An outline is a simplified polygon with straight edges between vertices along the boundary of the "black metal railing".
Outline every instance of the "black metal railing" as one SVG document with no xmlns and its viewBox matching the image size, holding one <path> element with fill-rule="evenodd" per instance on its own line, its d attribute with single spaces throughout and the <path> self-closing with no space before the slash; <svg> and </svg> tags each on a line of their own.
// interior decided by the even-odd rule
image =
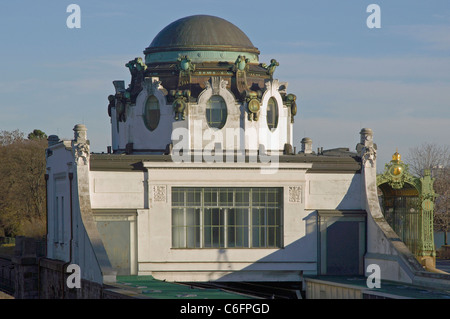
<svg viewBox="0 0 450 319">
<path fill-rule="evenodd" d="M 15 289 L 15 271 L 14 266 L 10 259 L 0 257 L 0 291 L 2 291 L 10 295 L 14 295 Z"/>
</svg>

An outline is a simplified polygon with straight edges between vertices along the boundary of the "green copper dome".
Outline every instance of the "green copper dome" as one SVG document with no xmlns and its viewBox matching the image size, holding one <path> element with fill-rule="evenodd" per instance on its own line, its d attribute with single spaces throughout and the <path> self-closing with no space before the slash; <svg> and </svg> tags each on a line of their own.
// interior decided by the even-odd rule
<svg viewBox="0 0 450 319">
<path fill-rule="evenodd" d="M 146 63 L 161 62 L 168 62 L 176 60 L 180 55 L 187 55 L 193 62 L 216 61 L 230 61 L 234 62 L 239 55 L 244 55 L 253 62 L 258 62 L 259 50 L 255 47 L 243 31 L 231 23 L 221 18 L 207 15 L 194 15 L 174 21 L 159 32 L 144 52 L 146 56 Z"/>
</svg>

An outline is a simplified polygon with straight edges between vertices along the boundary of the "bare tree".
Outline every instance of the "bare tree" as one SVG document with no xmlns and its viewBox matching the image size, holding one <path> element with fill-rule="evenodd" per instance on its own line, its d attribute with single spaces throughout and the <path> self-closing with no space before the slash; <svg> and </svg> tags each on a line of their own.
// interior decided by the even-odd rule
<svg viewBox="0 0 450 319">
<path fill-rule="evenodd" d="M 410 148 L 408 155 L 408 163 L 412 174 L 420 177 L 424 177 L 424 170 L 428 169 L 431 171 L 436 170 L 440 168 L 445 168 L 449 167 L 450 161 L 450 149 L 448 145 L 441 146 L 433 143 L 424 143 L 417 147 Z"/>
<path fill-rule="evenodd" d="M 12 131 L 1 130 L 0 133 L 0 146 L 7 146 L 12 144 L 16 142 L 23 141 L 24 139 L 24 134 L 18 130 L 17 129 Z"/>
<path fill-rule="evenodd" d="M 435 199 L 434 219 L 435 231 L 442 231 L 444 235 L 444 244 L 448 246 L 448 241 L 447 234 L 450 230 L 450 167 L 446 167 L 433 170 L 433 177 L 435 177 L 434 187 L 435 191 L 439 196 Z"/>
<path fill-rule="evenodd" d="M 424 170 L 429 169 L 434 179 L 434 187 L 435 193 L 439 195 L 436 199 L 434 209 L 434 231 L 442 231 L 444 234 L 444 244 L 448 245 L 447 233 L 450 229 L 450 149 L 448 145 L 440 146 L 433 143 L 425 143 L 417 147 L 410 148 L 407 158 L 406 163 L 408 163 L 412 174 L 420 177 L 424 177 Z"/>
<path fill-rule="evenodd" d="M 0 235 L 13 236 L 22 234 L 29 235 L 24 233 L 32 229 L 35 234 L 43 235 L 45 232 L 45 212 L 46 208 L 45 181 L 44 175 L 46 170 L 45 159 L 45 151 L 47 144 L 45 135 L 35 136 L 34 134 L 32 139 L 24 139 L 23 134 L 17 130 L 13 131 L 0 131 Z"/>
</svg>

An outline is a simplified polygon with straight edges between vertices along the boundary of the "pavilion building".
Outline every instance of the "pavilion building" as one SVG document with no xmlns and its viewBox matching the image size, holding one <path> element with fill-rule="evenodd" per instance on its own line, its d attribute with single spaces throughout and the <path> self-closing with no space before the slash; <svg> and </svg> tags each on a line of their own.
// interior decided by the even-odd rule
<svg viewBox="0 0 450 319">
<path fill-rule="evenodd" d="M 81 124 L 74 126 L 74 140 L 61 140 L 56 136 L 50 136 L 47 152 L 48 233 L 47 240 L 47 259 L 80 265 L 83 279 L 99 283 L 113 282 L 117 275 L 149 275 L 166 281 L 302 281 L 306 275 L 365 275 L 367 264 L 379 264 L 384 279 L 412 282 L 422 268 L 385 222 L 378 203 L 376 180 L 376 146 L 371 129 L 362 129 L 356 149 L 340 148 L 314 151 L 311 138 L 303 137 L 299 151 L 293 149 L 293 125 L 299 99 L 288 90 L 288 83 L 275 78 L 275 70 L 279 63 L 274 59 L 265 63 L 259 61 L 259 51 L 238 27 L 218 17 L 199 15 L 179 19 L 161 30 L 144 51 L 145 58 L 136 58 L 126 63 L 132 78 L 127 87 L 124 81 L 113 81 L 115 92 L 108 97 L 112 144 L 106 154 L 90 153 L 86 127 Z"/>
</svg>

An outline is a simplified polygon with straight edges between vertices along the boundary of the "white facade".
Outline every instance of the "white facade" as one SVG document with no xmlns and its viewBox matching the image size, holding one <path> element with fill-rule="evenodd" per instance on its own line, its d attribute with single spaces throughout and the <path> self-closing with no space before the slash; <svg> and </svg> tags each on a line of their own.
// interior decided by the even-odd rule
<svg viewBox="0 0 450 319">
<path fill-rule="evenodd" d="M 89 142 L 84 138 L 79 136 L 80 131 L 85 136 L 84 124 L 76 126 L 75 139 L 71 141 L 59 141 L 55 135 L 50 137 L 46 156 L 47 160 L 47 258 L 65 261 L 67 265 L 76 263 L 82 270 L 81 274 L 83 279 L 99 283 L 114 281 L 116 272 L 112 269 L 91 214 L 89 199 L 86 195 L 89 191 L 90 186 L 85 179 L 89 170 Z M 86 152 L 81 152 L 84 146 Z"/>
<path fill-rule="evenodd" d="M 110 99 L 111 130 L 113 154 L 90 154 L 85 125 L 75 125 L 73 141 L 61 141 L 55 136 L 50 136 L 47 154 L 47 192 L 48 214 L 47 257 L 79 265 L 83 279 L 101 283 L 114 281 L 117 275 L 149 275 L 169 281 L 298 281 L 305 275 L 364 275 L 366 264 L 375 263 L 382 265 L 382 278 L 411 282 L 420 270 L 420 266 L 403 243 L 399 242 L 382 216 L 378 202 L 376 184 L 376 148 L 371 129 L 363 129 L 355 152 L 339 149 L 313 153 L 310 138 L 303 138 L 301 153 L 293 153 L 293 117 L 296 112 L 295 96 L 286 95 L 287 83 L 272 78 L 273 70 L 253 63 L 252 81 L 259 81 L 259 92 L 232 88 L 223 76 L 200 74 L 205 86 L 192 100 L 187 99 L 185 113 L 177 118 L 173 101 L 158 77 L 147 75 L 127 93 L 123 81 L 114 81 L 117 94 Z M 212 96 L 221 101 L 221 122 L 217 128 L 209 117 Z M 239 55 L 238 71 L 221 70 L 241 85 L 245 80 L 246 65 Z M 249 98 L 235 96 L 233 92 L 258 95 L 258 112 L 249 112 Z M 190 77 L 188 59 L 184 58 L 178 84 Z M 148 105 L 157 109 L 158 121 L 148 127 Z M 134 102 L 121 103 L 121 96 L 132 91 L 137 94 Z"/>
<path fill-rule="evenodd" d="M 277 280 L 292 281 L 301 280 L 304 274 L 317 274 L 320 270 L 320 242 L 318 211 L 339 211 L 360 212 L 363 208 L 361 203 L 361 174 L 355 169 L 332 173 L 314 172 L 314 163 L 306 161 L 290 162 L 284 158 L 276 166 L 272 163 L 226 162 L 218 163 L 192 162 L 180 163 L 171 161 L 169 156 L 165 157 L 167 161 L 157 160 L 152 155 L 142 155 L 133 160 L 133 155 L 93 154 L 89 156 L 89 161 L 94 168 L 84 169 L 90 165 L 75 164 L 75 158 L 67 141 L 49 147 L 53 152 L 48 161 L 56 186 L 61 190 L 52 196 L 57 198 L 63 190 L 68 191 L 68 184 L 60 186 L 58 176 L 66 178 L 71 167 L 78 171 L 79 178 L 73 180 L 73 188 L 88 191 L 89 205 L 76 204 L 79 200 L 73 191 L 73 251 L 71 260 L 68 255 L 69 237 L 64 244 L 53 244 L 60 236 L 56 228 L 59 218 L 53 216 L 61 209 L 49 201 L 49 257 L 78 263 L 102 273 L 102 267 L 108 270 L 110 266 L 114 269 L 117 256 L 109 255 L 111 261 L 97 267 L 87 266 L 89 259 L 86 248 L 86 233 L 83 229 L 82 215 L 90 216 L 99 229 L 108 223 L 123 221 L 126 228 L 126 238 L 120 238 L 128 247 L 126 273 L 140 275 L 152 275 L 156 278 L 172 281 L 205 281 L 212 280 L 235 281 L 243 280 L 266 281 Z M 281 224 L 282 237 L 278 247 L 238 248 L 181 248 L 173 247 L 172 236 L 172 191 L 174 187 L 252 188 L 257 187 L 280 189 L 282 193 Z M 112 234 L 101 234 L 91 229 L 91 233 L 101 239 L 107 256 L 114 248 L 108 247 Z M 131 158 L 128 164 L 116 168 L 108 162 L 120 161 L 127 157 Z M 64 224 L 66 238 L 70 233 L 70 215 L 66 213 Z M 131 169 L 129 163 L 141 163 L 140 169 Z M 61 165 L 63 155 L 67 157 L 65 162 L 73 165 Z M 347 162 L 357 166 L 357 162 L 346 158 Z M 301 155 L 289 155 L 293 159 Z"/>
<path fill-rule="evenodd" d="M 281 156 L 275 174 L 267 174 L 266 170 L 272 163 L 227 162 L 219 163 L 180 163 L 171 161 L 171 156 L 139 155 L 89 154 L 84 125 L 76 125 L 74 141 L 50 141 L 47 153 L 48 187 L 48 219 L 47 258 L 78 264 L 84 279 L 101 283 L 113 281 L 120 274 L 151 275 L 158 279 L 173 281 L 298 281 L 305 275 L 333 274 L 353 269 L 351 274 L 365 274 L 365 267 L 373 263 L 380 265 L 382 278 L 402 282 L 428 284 L 428 276 L 422 276 L 421 266 L 384 220 L 377 200 L 374 150 L 363 139 L 359 145 L 367 145 L 357 157 L 361 162 L 352 157 L 333 157 L 303 154 Z M 281 239 L 276 247 L 201 247 L 193 248 L 173 247 L 173 190 L 180 187 L 199 188 L 266 188 L 282 190 Z"/>
</svg>

